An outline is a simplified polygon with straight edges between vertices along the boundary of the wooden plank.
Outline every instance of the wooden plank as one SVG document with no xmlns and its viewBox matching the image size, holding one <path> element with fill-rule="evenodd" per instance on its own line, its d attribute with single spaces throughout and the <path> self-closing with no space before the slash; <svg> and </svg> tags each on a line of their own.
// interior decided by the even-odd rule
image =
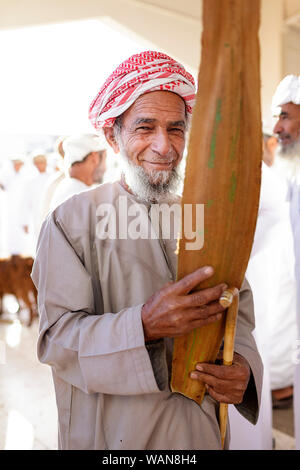
<svg viewBox="0 0 300 470">
<path fill-rule="evenodd" d="M 208 287 L 224 282 L 229 286 L 240 288 L 243 282 L 252 246 L 258 210 L 261 172 L 262 146 L 260 95 L 260 60 L 258 35 L 260 12 L 260 0 L 203 0 L 203 13 L 202 57 L 198 80 L 197 99 L 192 119 L 182 204 L 204 204 L 204 247 L 197 251 L 186 249 L 186 239 L 183 226 L 179 244 L 177 280 L 202 266 L 211 265 L 215 270 L 214 276 L 196 289 Z M 197 362 L 214 362 L 222 342 L 225 324 L 225 319 L 193 331 L 189 334 L 174 340 L 171 388 L 201 404 L 204 394 L 204 385 L 190 379 L 189 374 Z"/>
</svg>

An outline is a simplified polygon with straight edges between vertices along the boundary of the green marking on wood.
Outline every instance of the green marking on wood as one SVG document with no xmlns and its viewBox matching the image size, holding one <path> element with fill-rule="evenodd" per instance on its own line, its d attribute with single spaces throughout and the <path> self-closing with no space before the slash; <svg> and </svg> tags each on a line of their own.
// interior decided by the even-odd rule
<svg viewBox="0 0 300 470">
<path fill-rule="evenodd" d="M 221 121 L 221 112 L 222 100 L 218 98 L 217 105 L 215 119 L 212 138 L 211 140 L 210 151 L 210 157 L 208 163 L 208 167 L 210 168 L 214 168 L 215 161 L 216 155 L 216 151 L 217 133 L 220 121 Z"/>
<path fill-rule="evenodd" d="M 208 208 L 211 207 L 214 202 L 214 200 L 208 200 L 206 205 L 207 205 Z"/>
<path fill-rule="evenodd" d="M 195 345 L 196 341 L 197 334 L 197 330 L 193 330 L 191 337 L 192 337 L 190 342 L 189 343 L 189 344 L 192 343 L 191 346 L 190 350 L 186 363 L 185 372 L 183 382 L 184 380 L 184 387 L 186 386 L 186 382 L 188 378 L 189 374 L 192 370 L 192 359 Z"/>
<path fill-rule="evenodd" d="M 230 160 L 232 161 L 236 155 L 236 151 L 237 143 L 239 138 L 240 132 L 240 127 L 242 111 L 242 99 L 240 102 L 240 106 L 238 118 L 237 127 L 236 132 L 231 143 L 231 145 L 229 155 Z"/>
<path fill-rule="evenodd" d="M 235 172 L 233 170 L 231 177 L 231 185 L 229 197 L 230 202 L 233 203 L 235 198 L 237 184 L 237 180 Z"/>
</svg>

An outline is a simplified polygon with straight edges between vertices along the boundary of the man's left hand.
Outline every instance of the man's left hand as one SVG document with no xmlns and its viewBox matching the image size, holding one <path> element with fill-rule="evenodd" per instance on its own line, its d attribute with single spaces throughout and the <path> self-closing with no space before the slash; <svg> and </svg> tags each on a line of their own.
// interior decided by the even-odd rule
<svg viewBox="0 0 300 470">
<path fill-rule="evenodd" d="M 205 363 L 198 363 L 195 370 L 191 372 L 190 377 L 194 380 L 198 380 L 205 383 L 208 392 L 211 396 L 213 398 L 219 402 L 231 404 L 239 404 L 243 401 L 243 397 L 250 378 L 250 367 L 245 358 L 234 352 L 233 362 L 231 366 L 220 365 Z M 223 357 L 219 355 L 218 358 L 220 359 Z"/>
</svg>

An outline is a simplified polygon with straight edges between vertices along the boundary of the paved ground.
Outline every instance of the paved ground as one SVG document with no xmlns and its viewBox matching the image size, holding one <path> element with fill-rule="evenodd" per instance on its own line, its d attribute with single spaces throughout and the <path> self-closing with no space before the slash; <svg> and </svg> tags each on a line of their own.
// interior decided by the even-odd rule
<svg viewBox="0 0 300 470">
<path fill-rule="evenodd" d="M 289 449 L 291 450 L 295 448 L 294 431 L 294 423 L 293 408 L 291 407 L 287 409 L 273 410 L 273 435 L 275 440 L 276 448 L 279 449 Z"/>
<path fill-rule="evenodd" d="M 0 323 L 0 340 L 5 343 L 5 360 L 0 361 L 5 363 L 0 365 L 0 449 L 17 449 L 21 450 L 40 449 L 56 449 L 57 433 L 56 424 L 57 414 L 50 368 L 37 361 L 35 347 L 38 326 L 36 321 L 30 328 L 22 327 L 18 321 L 11 324 L 5 323 Z M 3 343 L 1 349 L 3 354 Z"/>
<path fill-rule="evenodd" d="M 30 328 L 20 326 L 20 322 L 14 316 L 15 320 L 11 323 L 0 321 L 0 450 L 23 449 L 56 449 L 57 444 L 57 415 L 54 392 L 50 368 L 38 362 L 36 355 L 36 343 L 38 328 L 37 320 Z M 273 434 L 275 441 L 275 449 L 294 449 L 293 409 L 287 410 L 275 410 L 273 419 L 274 425 Z"/>
</svg>

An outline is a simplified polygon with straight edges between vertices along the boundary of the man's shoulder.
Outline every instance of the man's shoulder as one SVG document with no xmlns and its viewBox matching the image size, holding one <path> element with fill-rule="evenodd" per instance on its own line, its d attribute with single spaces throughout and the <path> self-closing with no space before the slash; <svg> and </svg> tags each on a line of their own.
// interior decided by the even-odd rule
<svg viewBox="0 0 300 470">
<path fill-rule="evenodd" d="M 52 186 L 53 185 L 57 185 L 65 179 L 66 179 L 65 173 L 61 171 L 57 171 L 50 175 L 47 181 L 46 186 L 48 188 Z"/>
</svg>

